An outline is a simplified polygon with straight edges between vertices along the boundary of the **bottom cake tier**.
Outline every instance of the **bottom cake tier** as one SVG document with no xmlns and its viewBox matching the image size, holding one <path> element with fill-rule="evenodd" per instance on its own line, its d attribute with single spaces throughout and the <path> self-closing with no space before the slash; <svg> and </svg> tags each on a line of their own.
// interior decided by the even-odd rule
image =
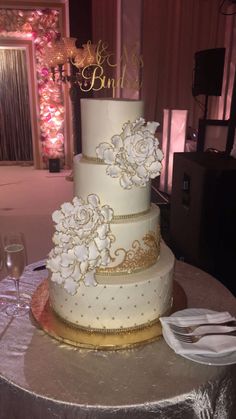
<svg viewBox="0 0 236 419">
<path fill-rule="evenodd" d="M 65 291 L 60 285 L 49 280 L 49 288 L 50 304 L 57 315 L 65 321 L 83 329 L 107 332 L 112 332 L 127 329 L 137 329 L 153 322 L 163 315 L 168 313 L 171 309 L 173 298 L 173 280 L 174 256 L 170 249 L 162 242 L 160 256 L 157 263 L 148 269 L 144 271 L 133 274 L 123 275 L 96 275 L 97 285 L 87 287 L 82 282 L 76 294 L 72 296 Z"/>
</svg>

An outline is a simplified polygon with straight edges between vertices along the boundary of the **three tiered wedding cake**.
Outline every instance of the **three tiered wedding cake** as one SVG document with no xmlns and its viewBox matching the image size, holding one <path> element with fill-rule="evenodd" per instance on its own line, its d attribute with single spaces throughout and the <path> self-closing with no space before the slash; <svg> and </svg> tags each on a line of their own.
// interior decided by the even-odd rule
<svg viewBox="0 0 236 419">
<path fill-rule="evenodd" d="M 160 209 L 150 202 L 151 179 L 159 175 L 161 168 L 162 153 L 158 146 L 158 141 L 155 135 L 157 123 L 145 123 L 143 116 L 143 101 L 128 100 L 95 99 L 81 99 L 82 147 L 83 154 L 74 157 L 74 198 L 72 202 L 63 204 L 59 210 L 53 213 L 53 221 L 57 224 L 53 240 L 55 246 L 49 254 L 47 265 L 50 271 L 49 282 L 50 303 L 53 309 L 61 319 L 76 327 L 95 332 L 112 333 L 128 332 L 148 326 L 157 321 L 160 316 L 169 313 L 172 303 L 172 277 L 174 262 L 173 254 L 160 238 Z"/>
</svg>

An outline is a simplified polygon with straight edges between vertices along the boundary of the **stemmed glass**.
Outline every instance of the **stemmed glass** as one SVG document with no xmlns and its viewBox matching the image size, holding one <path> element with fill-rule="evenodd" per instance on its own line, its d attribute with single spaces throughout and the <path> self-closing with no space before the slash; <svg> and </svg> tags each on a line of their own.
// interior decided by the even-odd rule
<svg viewBox="0 0 236 419">
<path fill-rule="evenodd" d="M 11 304 L 6 307 L 5 311 L 8 315 L 13 316 L 21 316 L 25 314 L 29 311 L 29 304 L 21 298 L 20 294 L 19 285 L 20 279 L 25 267 L 26 261 L 26 255 L 24 243 L 24 237 L 22 233 L 14 233 L 16 232 L 6 234 L 3 239 L 4 249 L 4 256 L 6 269 L 8 274 L 8 278 L 14 280 L 15 284 L 16 292 L 16 302 Z"/>
</svg>

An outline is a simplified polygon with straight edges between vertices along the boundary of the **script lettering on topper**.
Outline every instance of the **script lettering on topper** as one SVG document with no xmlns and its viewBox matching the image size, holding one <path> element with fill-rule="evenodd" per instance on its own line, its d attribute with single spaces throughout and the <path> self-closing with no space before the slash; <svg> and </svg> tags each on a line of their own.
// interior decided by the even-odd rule
<svg viewBox="0 0 236 419">
<path fill-rule="evenodd" d="M 96 47 L 96 63 L 85 67 L 82 70 L 82 78 L 87 81 L 83 86 L 80 86 L 81 90 L 85 92 L 92 91 L 99 91 L 103 89 L 112 89 L 113 97 L 117 88 L 127 88 L 136 90 L 140 90 L 142 86 L 142 82 L 137 78 L 129 77 L 128 73 L 128 69 L 131 66 L 136 68 L 138 75 L 140 70 L 143 66 L 143 57 L 137 53 L 137 44 L 130 49 L 124 46 L 121 56 L 117 59 L 114 53 L 109 52 L 108 48 L 108 44 L 100 40 Z M 120 74 L 116 77 L 109 77 L 105 72 L 106 67 L 114 69 L 119 68 Z M 87 71 L 89 66 L 89 71 Z"/>
</svg>

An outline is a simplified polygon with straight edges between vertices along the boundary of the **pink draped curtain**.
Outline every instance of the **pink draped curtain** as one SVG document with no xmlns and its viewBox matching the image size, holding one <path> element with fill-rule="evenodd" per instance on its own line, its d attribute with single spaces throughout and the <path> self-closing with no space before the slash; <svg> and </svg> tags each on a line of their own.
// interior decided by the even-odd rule
<svg viewBox="0 0 236 419">
<path fill-rule="evenodd" d="M 163 115 L 163 108 L 178 109 L 189 109 L 189 125 L 198 128 L 198 118 L 203 116 L 202 106 L 205 98 L 201 96 L 197 97 L 197 102 L 192 96 L 192 89 L 194 62 L 194 52 L 201 50 L 225 46 L 225 29 L 228 18 L 219 13 L 220 0 L 143 0 L 143 30 L 142 34 L 144 62 L 143 83 L 143 95 L 146 105 L 146 118 L 162 121 Z M 209 97 L 208 118 L 217 118 L 219 99 L 215 97 Z"/>
<path fill-rule="evenodd" d="M 93 43 L 97 43 L 101 40 L 108 45 L 108 50 L 116 56 L 117 48 L 117 26 L 118 22 L 117 18 L 118 8 L 118 0 L 92 0 L 92 39 Z M 94 96 L 100 96 L 111 97 L 112 93 L 110 89 L 103 89 L 96 92 L 94 92 Z M 114 77 L 114 69 L 106 65 L 105 62 L 104 71 L 107 77 Z"/>
<path fill-rule="evenodd" d="M 163 109 L 184 109 L 189 111 L 188 125 L 198 129 L 198 121 L 203 115 L 205 96 L 198 96 L 195 100 L 192 95 L 193 72 L 195 63 L 194 58 L 195 52 L 206 49 L 226 47 L 226 55 L 223 88 L 221 97 L 210 97 L 208 107 L 208 119 L 223 119 L 228 117 L 232 92 L 232 85 L 235 69 L 236 24 L 234 15 L 227 16 L 219 12 L 223 0 L 140 0 L 136 2 L 132 0 L 92 0 L 93 12 L 93 42 L 103 39 L 107 41 L 111 49 L 115 54 L 121 49 L 123 44 L 128 42 L 130 37 L 139 41 L 144 61 L 142 76 L 143 85 L 141 95 L 145 102 L 145 117 L 149 120 L 156 120 L 160 122 L 162 127 Z M 220 10 L 229 13 L 236 11 L 236 5 L 225 1 L 224 8 Z M 136 97 L 128 92 L 120 92 L 120 96 L 128 95 L 132 97 Z M 111 96 L 111 92 L 107 89 L 102 95 Z M 136 31 L 136 35 L 130 33 L 132 28 Z"/>
</svg>

